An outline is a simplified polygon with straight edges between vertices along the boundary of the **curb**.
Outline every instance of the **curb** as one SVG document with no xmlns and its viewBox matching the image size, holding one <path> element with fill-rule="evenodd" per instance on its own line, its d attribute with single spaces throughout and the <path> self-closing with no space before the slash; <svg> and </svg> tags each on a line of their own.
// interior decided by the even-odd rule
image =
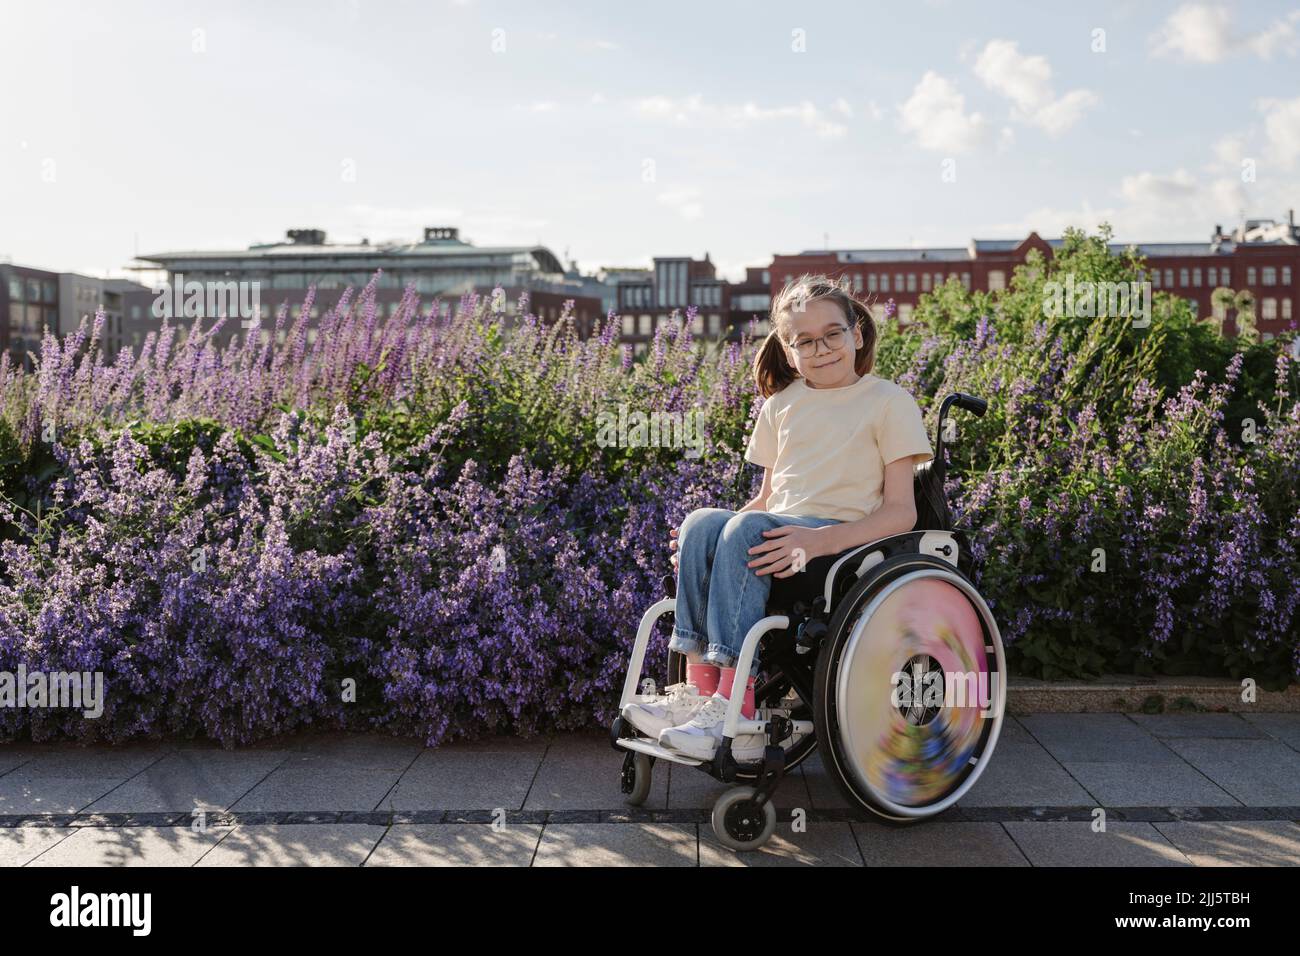
<svg viewBox="0 0 1300 956">
<path fill-rule="evenodd" d="M 1241 713 L 1300 713 L 1300 684 L 1293 684 L 1283 691 L 1268 691 L 1256 688 L 1253 702 L 1243 701 L 1242 682 L 1227 678 L 1113 675 L 1104 675 L 1096 681 L 1048 681 L 1013 676 L 1007 680 L 1007 712 L 1015 714 L 1046 713 L 1188 713 L 1202 712 Z"/>
</svg>

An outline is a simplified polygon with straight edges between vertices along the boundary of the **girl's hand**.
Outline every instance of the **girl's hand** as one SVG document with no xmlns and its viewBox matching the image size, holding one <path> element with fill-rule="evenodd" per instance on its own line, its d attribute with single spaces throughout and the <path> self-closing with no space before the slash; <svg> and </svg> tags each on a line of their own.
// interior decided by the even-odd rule
<svg viewBox="0 0 1300 956">
<path fill-rule="evenodd" d="M 761 532 L 768 541 L 750 548 L 749 553 L 757 557 L 747 563 L 747 567 L 754 569 L 757 575 L 772 574 L 778 578 L 786 578 L 798 573 L 814 558 L 829 553 L 821 546 L 824 539 L 818 532 L 823 529 L 805 527 L 797 525 L 787 525 Z"/>
<path fill-rule="evenodd" d="M 670 529 L 670 542 L 669 546 L 671 551 L 674 552 L 670 557 L 670 562 L 673 567 L 675 572 L 678 565 L 678 557 L 677 553 L 678 545 L 678 529 L 674 527 Z"/>
</svg>

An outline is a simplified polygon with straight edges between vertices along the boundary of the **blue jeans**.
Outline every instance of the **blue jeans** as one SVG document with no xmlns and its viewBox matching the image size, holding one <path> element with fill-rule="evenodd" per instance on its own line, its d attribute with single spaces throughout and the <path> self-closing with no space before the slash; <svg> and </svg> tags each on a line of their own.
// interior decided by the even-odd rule
<svg viewBox="0 0 1300 956">
<path fill-rule="evenodd" d="M 748 549 L 769 540 L 761 532 L 786 525 L 817 527 L 841 523 L 833 519 L 773 514 L 765 512 L 737 512 L 715 508 L 703 508 L 690 512 L 678 530 L 678 564 L 674 630 L 668 647 L 682 653 L 702 653 L 703 662 L 733 668 L 739 656 L 743 640 L 749 629 L 764 616 L 773 578 L 771 573 L 760 575 L 746 564 L 760 555 L 749 555 Z M 753 661 L 752 674 L 758 674 L 757 653 Z"/>
</svg>

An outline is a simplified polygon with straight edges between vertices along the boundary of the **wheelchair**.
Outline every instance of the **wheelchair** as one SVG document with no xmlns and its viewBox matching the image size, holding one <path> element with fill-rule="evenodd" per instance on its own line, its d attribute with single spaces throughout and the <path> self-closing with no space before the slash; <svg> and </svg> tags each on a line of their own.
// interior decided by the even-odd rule
<svg viewBox="0 0 1300 956">
<path fill-rule="evenodd" d="M 957 392 L 942 400 L 933 458 L 915 469 L 914 490 L 918 518 L 913 530 L 810 561 L 794 576 L 773 579 L 765 616 L 746 632 L 735 673 L 747 674 L 761 648 L 753 721 L 741 717 L 741 695 L 733 695 L 724 723 L 722 743 L 712 760 L 702 761 L 662 747 L 621 717 L 621 710 L 640 690 L 653 693 L 653 679 L 640 682 L 647 646 L 655 624 L 663 616 L 671 623 L 676 591 L 675 575 L 663 578 L 666 597 L 649 607 L 640 622 L 611 735 L 613 747 L 624 754 L 620 784 L 629 806 L 641 806 L 649 794 L 654 763 L 663 760 L 695 767 L 732 786 L 715 801 L 710 820 L 719 842 L 737 852 L 759 848 L 771 837 L 777 823 L 773 796 L 784 775 L 820 749 L 825 767 L 851 806 L 888 825 L 904 826 L 944 812 L 970 790 L 989 763 L 1001 729 L 1006 693 L 1004 649 L 994 616 L 972 583 L 975 569 L 964 533 L 954 528 L 944 493 L 943 425 L 953 405 L 982 417 L 987 401 Z M 731 744 L 740 733 L 766 736 L 762 760 L 740 764 L 731 753 Z M 685 656 L 669 651 L 665 684 L 685 681 Z"/>
</svg>

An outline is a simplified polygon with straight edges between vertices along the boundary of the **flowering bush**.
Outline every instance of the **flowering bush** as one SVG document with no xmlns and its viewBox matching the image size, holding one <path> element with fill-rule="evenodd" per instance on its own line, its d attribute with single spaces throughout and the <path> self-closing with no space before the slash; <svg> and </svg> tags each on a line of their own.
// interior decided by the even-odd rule
<svg viewBox="0 0 1300 956">
<path fill-rule="evenodd" d="M 698 345 L 684 325 L 661 329 L 642 360 L 617 341 L 615 316 L 580 342 L 567 315 L 550 328 L 526 312 L 513 324 L 496 304 L 465 297 L 454 310 L 423 310 L 413 292 L 381 323 L 372 285 L 328 310 L 313 341 L 306 335 L 310 298 L 294 319 L 283 309 L 266 344 L 255 334 L 222 349 L 198 325 L 180 339 L 170 326 L 107 364 L 97 343 L 101 319 L 62 342 L 48 336 L 34 373 L 0 362 L 0 670 L 103 671 L 108 699 L 97 721 L 68 710 L 0 709 L 0 735 L 122 740 L 133 736 L 202 734 L 233 744 L 306 725 L 378 727 L 436 742 L 491 731 L 532 732 L 609 720 L 638 621 L 669 571 L 666 531 L 697 506 L 736 507 L 754 493 L 759 476 L 739 457 L 759 405 L 748 373 L 752 341 Z M 1096 277 L 1128 274 L 1138 265 L 1105 254 L 1103 241 L 1074 235 L 1052 263 L 1031 262 L 1002 297 L 967 292 L 950 283 L 926 299 L 905 331 L 885 320 L 878 372 L 897 378 L 932 411 L 935 397 L 958 388 L 992 400 L 985 419 L 961 418 L 951 451 L 950 498 L 983 563 L 979 585 L 995 606 L 1015 669 L 1048 677 L 1115 670 L 1226 673 L 1280 686 L 1296 676 L 1300 588 L 1300 408 L 1294 364 L 1271 342 L 1237 351 L 1165 298 L 1147 331 L 1122 321 L 1047 319 L 1035 299 L 1045 278 L 1066 269 Z M 678 447 L 612 447 L 600 440 L 597 418 L 624 405 L 646 413 L 702 412 L 705 453 L 695 458 Z"/>
</svg>

